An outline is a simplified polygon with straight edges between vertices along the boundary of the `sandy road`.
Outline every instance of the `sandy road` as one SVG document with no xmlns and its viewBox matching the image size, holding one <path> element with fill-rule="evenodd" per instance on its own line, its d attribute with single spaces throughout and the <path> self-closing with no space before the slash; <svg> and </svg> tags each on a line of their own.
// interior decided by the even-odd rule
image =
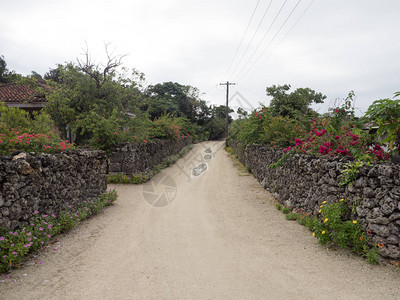
<svg viewBox="0 0 400 300">
<path fill-rule="evenodd" d="M 120 198 L 115 204 L 96 217 L 83 223 L 66 236 L 60 237 L 60 244 L 56 244 L 31 261 L 32 265 L 13 271 L 10 278 L 0 284 L 0 299 L 400 299 L 400 273 L 391 266 L 369 266 L 366 262 L 343 251 L 329 250 L 319 244 L 303 226 L 285 220 L 283 215 L 275 209 L 273 201 L 269 193 L 262 189 L 252 176 L 242 176 L 227 153 L 221 149 L 222 142 L 197 144 L 192 153 L 157 175 L 156 180 L 164 180 L 153 186 L 123 185 L 113 185 L 118 191 Z M 188 177 L 193 166 L 190 162 L 194 159 L 198 161 L 208 146 L 212 149 L 213 158 L 207 162 L 207 170 L 195 178 Z M 155 207 L 149 204 L 166 191 L 164 183 L 168 186 L 165 199 L 174 201 L 163 207 Z M 185 167 L 183 173 L 178 166 Z M 162 204 L 162 196 L 157 203 Z"/>
</svg>

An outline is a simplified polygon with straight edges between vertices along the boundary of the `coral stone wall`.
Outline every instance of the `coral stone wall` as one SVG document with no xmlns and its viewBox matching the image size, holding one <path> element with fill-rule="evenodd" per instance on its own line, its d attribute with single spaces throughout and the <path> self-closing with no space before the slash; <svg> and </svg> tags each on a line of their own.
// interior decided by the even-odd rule
<svg viewBox="0 0 400 300">
<path fill-rule="evenodd" d="M 147 168 L 152 168 L 157 165 L 162 163 L 169 156 L 177 154 L 185 147 L 191 144 L 191 138 L 183 138 L 178 141 L 172 140 L 160 140 L 144 143 L 136 143 L 132 144 L 128 143 L 116 145 L 112 150 L 109 161 L 110 162 L 109 169 L 109 173 L 124 173 L 128 175 L 143 172 Z"/>
<path fill-rule="evenodd" d="M 10 157 L 0 157 L 0 227 L 14 229 L 26 224 L 34 215 L 34 211 L 50 214 L 57 214 L 69 206 L 74 207 L 79 205 L 85 199 L 96 196 L 105 191 L 107 187 L 107 159 L 104 151 L 71 150 L 62 153 L 52 154 L 21 153 Z"/>
<path fill-rule="evenodd" d="M 282 155 L 282 151 L 276 150 L 264 145 L 251 145 L 246 148 L 237 143 L 231 143 L 232 147 L 241 162 L 250 168 L 251 172 L 263 186 L 271 192 L 279 202 L 288 206 L 300 209 L 308 213 L 317 213 L 322 202 L 326 201 L 330 203 L 335 202 L 342 198 L 347 198 L 356 218 L 365 230 L 371 231 L 372 241 L 376 243 L 383 243 L 384 247 L 380 250 L 382 256 L 400 260 L 400 165 L 388 163 L 379 163 L 361 168 L 358 178 L 353 184 L 347 187 L 339 186 L 341 171 L 349 160 L 344 158 L 336 158 L 314 157 L 297 154 L 290 156 L 283 165 L 274 169 L 267 168 L 271 164 L 277 162 Z"/>
</svg>

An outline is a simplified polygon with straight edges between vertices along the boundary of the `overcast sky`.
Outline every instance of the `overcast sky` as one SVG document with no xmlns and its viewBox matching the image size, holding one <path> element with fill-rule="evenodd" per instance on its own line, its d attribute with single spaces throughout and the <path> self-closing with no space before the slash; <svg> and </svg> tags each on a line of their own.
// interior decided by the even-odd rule
<svg viewBox="0 0 400 300">
<path fill-rule="evenodd" d="M 373 101 L 382 98 L 392 98 L 394 93 L 400 90 L 400 1 L 388 0 L 315 0 L 233 0 L 229 1 L 209 0 L 140 0 L 87 1 L 69 0 L 0 0 L 0 55 L 4 55 L 9 69 L 25 75 L 33 71 L 43 74 L 60 63 L 77 60 L 86 41 L 93 57 L 100 61 L 105 59 L 104 43 L 109 41 L 116 54 L 128 54 L 123 61 L 126 67 L 135 68 L 144 73 L 148 84 L 172 81 L 197 87 L 210 104 L 225 104 L 225 87 L 218 84 L 228 81 L 237 83 L 230 90 L 232 106 L 257 107 L 260 102 L 268 106 L 269 100 L 265 92 L 266 86 L 291 84 L 293 88 L 308 87 L 326 95 L 325 104 L 314 106 L 320 113 L 326 112 L 336 99 L 344 99 L 350 90 L 354 90 L 356 97 L 356 107 L 363 113 Z"/>
</svg>

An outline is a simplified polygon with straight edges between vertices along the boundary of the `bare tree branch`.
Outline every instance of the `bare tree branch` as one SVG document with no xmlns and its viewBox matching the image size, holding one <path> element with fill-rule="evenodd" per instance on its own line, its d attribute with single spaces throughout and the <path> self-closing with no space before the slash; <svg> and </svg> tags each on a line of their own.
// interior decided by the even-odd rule
<svg viewBox="0 0 400 300">
<path fill-rule="evenodd" d="M 86 49 L 81 49 L 85 52 L 83 53 L 84 57 L 84 61 L 77 58 L 78 65 L 82 72 L 88 75 L 95 80 L 97 88 L 100 88 L 106 81 L 108 76 L 111 72 L 122 64 L 122 60 L 126 55 L 114 55 L 109 52 L 109 47 L 110 43 L 105 43 L 105 50 L 107 57 L 107 62 L 102 71 L 100 71 L 100 64 L 95 63 L 91 58 L 89 52 L 87 42 L 86 42 Z"/>
</svg>

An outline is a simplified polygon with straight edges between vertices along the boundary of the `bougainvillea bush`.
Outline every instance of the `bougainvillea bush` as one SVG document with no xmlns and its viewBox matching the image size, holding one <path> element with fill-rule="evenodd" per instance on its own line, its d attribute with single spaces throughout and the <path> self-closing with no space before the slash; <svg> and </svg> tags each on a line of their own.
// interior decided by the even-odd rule
<svg viewBox="0 0 400 300">
<path fill-rule="evenodd" d="M 13 129 L 9 129 L 7 125 L 3 124 L 0 124 L 0 155 L 9 155 L 15 151 L 31 152 L 44 153 L 53 153 L 60 152 L 65 150 L 75 148 L 68 140 L 62 140 L 58 138 L 51 134 L 35 133 L 36 132 L 29 133 L 25 132 L 21 132 L 22 128 Z"/>
<path fill-rule="evenodd" d="M 273 116 L 269 108 L 265 107 L 261 107 L 260 109 L 254 110 L 248 118 L 237 120 L 231 125 L 229 139 L 238 141 L 245 145 L 256 143 L 257 144 L 270 144 L 274 147 L 283 147 L 294 146 L 294 140 L 298 135 L 301 132 L 305 130 L 303 124 L 297 120 L 281 116 Z"/>
<path fill-rule="evenodd" d="M 27 112 L 21 109 L 9 107 L 5 107 L 4 105 L 0 105 L 0 155 L 10 155 L 12 152 L 17 151 L 45 153 L 52 153 L 64 151 L 64 150 L 73 148 L 73 145 L 67 140 L 61 140 L 54 129 L 53 123 L 48 115 L 44 113 L 33 113 L 32 116 Z"/>
<path fill-rule="evenodd" d="M 294 153 L 292 152 L 304 153 L 315 156 L 346 157 L 370 161 L 377 160 L 386 160 L 391 157 L 384 150 L 382 146 L 374 142 L 374 137 L 369 134 L 367 130 L 363 130 L 362 119 L 354 117 L 354 112 L 351 108 L 347 99 L 345 103 L 342 107 L 332 108 L 329 113 L 314 119 L 301 121 L 287 117 L 273 115 L 268 107 L 261 107 L 260 109 L 254 110 L 248 118 L 238 120 L 231 126 L 230 139 L 240 142 L 244 145 L 255 144 L 270 144 L 272 148 L 282 149 L 284 153 Z"/>
<path fill-rule="evenodd" d="M 316 156 L 328 156 L 332 157 L 339 156 L 346 156 L 366 160 L 386 160 L 390 158 L 380 145 L 374 144 L 371 136 L 359 129 L 351 125 L 347 127 L 344 126 L 338 129 L 333 130 L 329 125 L 328 120 L 318 121 L 314 119 L 312 122 L 313 126 L 311 131 L 307 132 L 302 136 L 295 138 L 295 145 L 284 148 L 282 152 L 286 153 L 293 150 Z"/>
<path fill-rule="evenodd" d="M 62 211 L 59 215 L 42 213 L 38 211 L 34 212 L 36 216 L 28 225 L 22 228 L 12 231 L 4 229 L 0 229 L 0 272 L 4 272 L 21 264 L 26 255 L 35 251 L 48 245 L 53 237 L 58 234 L 69 230 L 75 226 L 81 221 L 100 212 L 104 207 L 112 204 L 118 197 L 116 190 L 110 190 L 95 198 L 85 200 L 80 206 L 74 209 L 70 207 L 66 210 Z"/>
</svg>

